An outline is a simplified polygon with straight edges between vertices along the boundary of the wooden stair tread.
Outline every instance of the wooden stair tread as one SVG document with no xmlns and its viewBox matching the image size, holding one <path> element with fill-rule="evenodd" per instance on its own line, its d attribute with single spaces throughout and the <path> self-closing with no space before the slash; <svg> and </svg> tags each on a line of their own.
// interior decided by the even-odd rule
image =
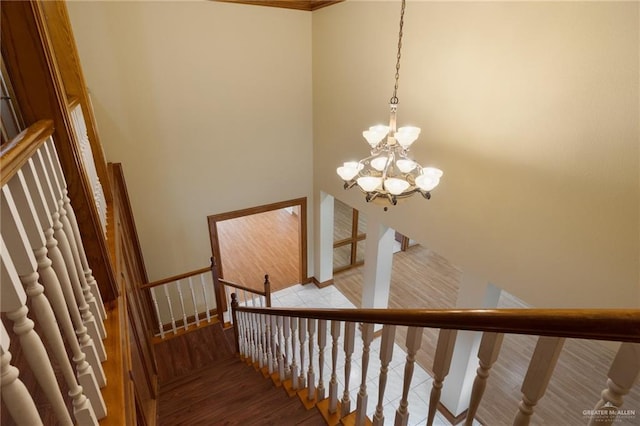
<svg viewBox="0 0 640 426">
<path fill-rule="evenodd" d="M 326 425 L 318 410 L 306 410 L 297 398 L 289 398 L 283 390 L 275 387 L 272 381 L 265 378 L 238 358 L 222 360 L 216 365 L 196 371 L 186 377 L 182 377 L 160 387 L 158 425 L 195 424 L 278 425 Z"/>
<path fill-rule="evenodd" d="M 229 342 L 225 332 L 218 321 L 205 327 L 201 327 L 185 334 L 154 344 L 154 349 L 158 366 L 158 382 L 163 384 L 190 374 L 194 371 L 214 365 L 222 360 L 235 358 L 234 348 Z"/>
</svg>

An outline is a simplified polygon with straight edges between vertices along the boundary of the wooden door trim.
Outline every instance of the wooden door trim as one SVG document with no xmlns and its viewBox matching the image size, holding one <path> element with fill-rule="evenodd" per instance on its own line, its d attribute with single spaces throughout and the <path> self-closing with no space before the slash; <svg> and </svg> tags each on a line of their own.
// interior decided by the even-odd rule
<svg viewBox="0 0 640 426">
<path fill-rule="evenodd" d="M 299 241 L 299 280 L 301 284 L 308 283 L 307 260 L 307 246 L 308 242 L 307 235 L 307 198 L 303 197 L 244 209 L 207 216 L 211 247 L 213 255 L 217 260 L 217 272 L 220 277 L 224 277 L 222 267 L 221 254 L 217 229 L 217 222 L 248 216 L 255 214 L 278 210 L 289 207 L 300 206 L 298 235 Z"/>
</svg>

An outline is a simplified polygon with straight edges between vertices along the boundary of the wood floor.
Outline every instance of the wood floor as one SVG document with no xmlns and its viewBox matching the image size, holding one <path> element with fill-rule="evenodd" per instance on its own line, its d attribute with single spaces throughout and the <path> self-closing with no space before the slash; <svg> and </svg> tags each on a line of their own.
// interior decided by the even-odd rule
<svg viewBox="0 0 640 426">
<path fill-rule="evenodd" d="M 325 424 L 320 414 L 315 408 L 307 411 L 296 396 L 290 398 L 282 388 L 276 388 L 270 379 L 265 379 L 263 375 L 234 355 L 227 335 L 229 331 L 224 332 L 218 323 L 155 345 L 156 349 L 159 373 L 158 426 L 197 425 L 272 425 L 276 426 L 293 425 L 319 426 Z"/>
<path fill-rule="evenodd" d="M 264 275 L 269 274 L 272 292 L 300 282 L 299 247 L 299 219 L 297 215 L 289 213 L 284 209 L 280 209 L 218 222 L 217 226 L 220 245 L 223 277 L 228 280 L 252 288 L 259 290 L 263 289 Z"/>
</svg>

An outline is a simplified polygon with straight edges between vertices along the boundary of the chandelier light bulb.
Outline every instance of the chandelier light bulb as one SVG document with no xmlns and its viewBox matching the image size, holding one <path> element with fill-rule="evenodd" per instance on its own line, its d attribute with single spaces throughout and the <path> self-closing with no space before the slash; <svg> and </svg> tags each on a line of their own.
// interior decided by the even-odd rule
<svg viewBox="0 0 640 426">
<path fill-rule="evenodd" d="M 372 160 L 371 161 L 371 166 L 375 169 L 381 172 L 382 171 L 384 170 L 387 164 L 388 158 L 385 156 L 379 156 L 381 157 L 377 157 Z"/>
<path fill-rule="evenodd" d="M 372 192 L 379 188 L 382 182 L 382 178 L 378 177 L 369 176 L 365 176 L 357 179 L 357 184 L 366 192 Z"/>
<path fill-rule="evenodd" d="M 396 161 L 396 164 L 399 170 L 403 173 L 409 173 L 414 169 L 416 168 L 417 164 L 415 161 L 408 159 L 400 159 Z"/>
<path fill-rule="evenodd" d="M 439 169 L 431 167 L 423 168 L 423 173 L 415 179 L 416 186 L 425 191 L 430 191 L 436 187 L 439 184 L 440 178 L 444 173 Z"/>
<path fill-rule="evenodd" d="M 387 178 L 384 182 L 384 186 L 387 191 L 394 195 L 398 195 L 402 193 L 409 188 L 410 184 L 405 180 L 397 178 Z"/>
<path fill-rule="evenodd" d="M 417 127 L 409 126 L 405 126 L 407 127 L 402 127 L 398 129 L 394 136 L 400 145 L 405 149 L 409 148 L 418 137 L 421 131 L 421 129 Z"/>
<path fill-rule="evenodd" d="M 386 137 L 390 130 L 389 126 L 381 125 L 377 125 L 369 128 L 369 130 L 363 131 L 363 135 L 371 147 L 374 148 Z"/>
<path fill-rule="evenodd" d="M 337 168 L 337 172 L 340 177 L 345 181 L 352 180 L 359 172 L 363 167 L 363 165 L 354 161 L 349 162 L 345 162 L 342 166 Z"/>
</svg>

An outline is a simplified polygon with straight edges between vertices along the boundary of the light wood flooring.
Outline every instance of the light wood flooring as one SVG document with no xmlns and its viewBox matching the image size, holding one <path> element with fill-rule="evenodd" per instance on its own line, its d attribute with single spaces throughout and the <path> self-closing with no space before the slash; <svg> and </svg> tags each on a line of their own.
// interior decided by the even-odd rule
<svg viewBox="0 0 640 426">
<path fill-rule="evenodd" d="M 218 222 L 218 235 L 220 243 L 222 269 L 224 279 L 258 290 L 263 290 L 264 275 L 268 273 L 272 291 L 287 287 L 300 282 L 299 261 L 299 219 L 297 215 L 289 213 L 284 209 L 281 209 Z"/>
</svg>

